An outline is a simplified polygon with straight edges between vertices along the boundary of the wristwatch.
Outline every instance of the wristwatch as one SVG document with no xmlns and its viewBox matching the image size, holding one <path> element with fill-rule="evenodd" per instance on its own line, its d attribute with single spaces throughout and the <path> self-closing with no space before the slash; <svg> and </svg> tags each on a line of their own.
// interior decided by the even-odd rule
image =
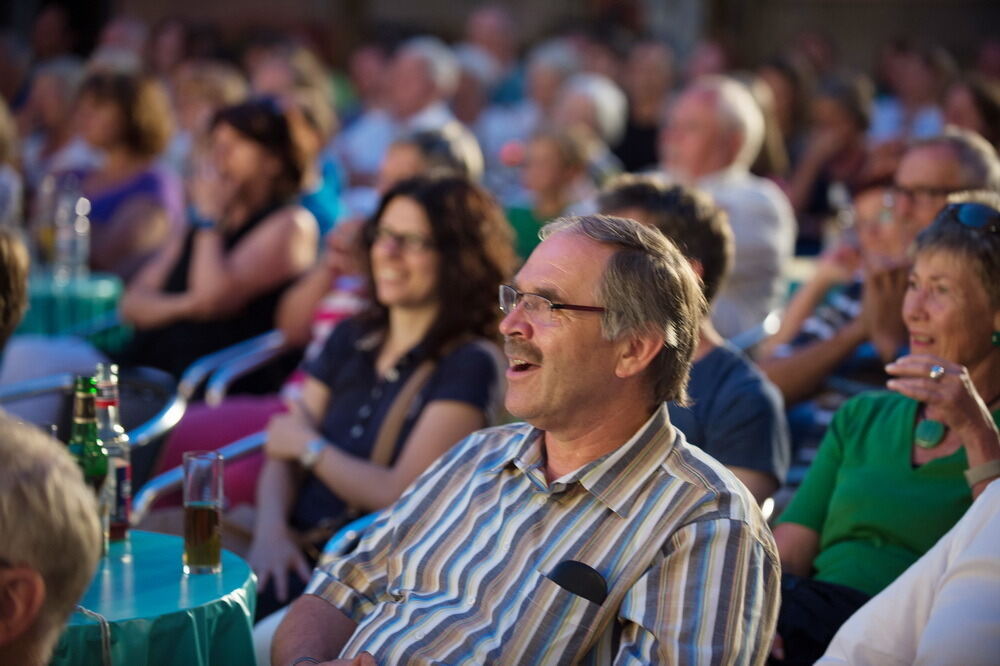
<svg viewBox="0 0 1000 666">
<path fill-rule="evenodd" d="M 218 227 L 216 221 L 201 214 L 195 206 L 191 205 L 188 208 L 188 217 L 190 226 L 196 230 L 214 230 Z"/>
<path fill-rule="evenodd" d="M 307 471 L 311 471 L 318 461 L 327 444 L 325 440 L 321 438 L 315 438 L 308 442 L 304 451 L 299 457 L 299 464 Z"/>
</svg>

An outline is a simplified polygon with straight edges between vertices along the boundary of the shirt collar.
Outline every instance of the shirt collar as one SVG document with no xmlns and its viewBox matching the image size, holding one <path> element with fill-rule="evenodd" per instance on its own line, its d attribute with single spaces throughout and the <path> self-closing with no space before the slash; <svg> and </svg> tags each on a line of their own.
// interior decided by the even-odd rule
<svg viewBox="0 0 1000 666">
<path fill-rule="evenodd" d="M 551 485 L 554 491 L 578 481 L 581 486 L 619 516 L 626 518 L 645 485 L 640 480 L 659 467 L 675 445 L 676 433 L 669 423 L 667 408 L 664 402 L 629 440 L 610 453 L 554 481 Z M 512 464 L 529 477 L 542 474 L 541 469 L 544 463 L 543 440 L 544 431 L 532 427 L 511 440 L 487 471 L 498 473 Z"/>
<path fill-rule="evenodd" d="M 702 188 L 725 184 L 725 183 L 744 177 L 748 172 L 747 168 L 734 165 L 729 166 L 706 175 L 698 179 L 696 186 Z"/>
<path fill-rule="evenodd" d="M 425 129 L 435 129 L 443 126 L 454 119 L 454 118 L 446 103 L 441 100 L 436 100 L 400 123 L 403 130 L 410 131 Z"/>
<path fill-rule="evenodd" d="M 544 431 L 526 424 L 518 424 L 520 428 L 497 454 L 494 459 L 487 467 L 487 471 L 491 473 L 499 473 L 506 468 L 513 465 L 524 472 L 540 468 L 544 462 L 544 455 L 542 451 L 542 439 Z"/>
</svg>

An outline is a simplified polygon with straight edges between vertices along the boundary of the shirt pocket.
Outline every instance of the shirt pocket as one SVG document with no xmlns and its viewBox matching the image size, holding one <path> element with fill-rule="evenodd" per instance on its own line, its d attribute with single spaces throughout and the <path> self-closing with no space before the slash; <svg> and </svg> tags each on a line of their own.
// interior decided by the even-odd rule
<svg viewBox="0 0 1000 666">
<path fill-rule="evenodd" d="M 539 574 L 536 589 L 528 596 L 513 639 L 506 644 L 515 650 L 504 650 L 505 656 L 515 651 L 520 655 L 516 660 L 502 659 L 503 664 L 576 664 L 593 643 L 601 628 L 598 624 L 603 621 L 603 607 L 562 587 L 545 576 Z"/>
</svg>

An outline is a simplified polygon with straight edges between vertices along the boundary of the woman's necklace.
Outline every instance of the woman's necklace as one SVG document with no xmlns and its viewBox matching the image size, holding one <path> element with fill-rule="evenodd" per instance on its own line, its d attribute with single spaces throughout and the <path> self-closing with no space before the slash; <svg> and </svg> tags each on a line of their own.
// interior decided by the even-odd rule
<svg viewBox="0 0 1000 666">
<path fill-rule="evenodd" d="M 923 417 L 917 423 L 914 434 L 914 441 L 917 446 L 924 449 L 931 449 L 939 445 L 945 438 L 947 434 L 948 428 L 943 422 Z M 996 394 L 990 401 L 986 402 L 987 408 L 991 411 L 994 404 L 1000 398 L 1000 394 Z M 926 405 L 921 406 L 921 413 L 926 413 Z"/>
</svg>

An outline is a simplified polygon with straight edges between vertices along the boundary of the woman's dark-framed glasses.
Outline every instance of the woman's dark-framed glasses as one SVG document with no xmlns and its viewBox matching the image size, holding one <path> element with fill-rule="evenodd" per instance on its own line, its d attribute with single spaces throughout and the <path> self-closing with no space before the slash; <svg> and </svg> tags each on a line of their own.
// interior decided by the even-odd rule
<svg viewBox="0 0 1000 666">
<path fill-rule="evenodd" d="M 984 229 L 994 233 L 1000 232 L 1000 211 L 988 205 L 976 202 L 951 203 L 946 207 L 945 212 L 948 217 L 969 228 Z"/>
<path fill-rule="evenodd" d="M 554 319 L 553 315 L 556 310 L 565 310 L 587 312 L 605 312 L 605 307 L 555 303 L 541 295 L 533 293 L 522 293 L 512 286 L 504 284 L 499 286 L 499 302 L 501 311 L 505 314 L 510 314 L 520 305 L 524 313 L 533 321 L 537 323 L 552 323 Z"/>
<path fill-rule="evenodd" d="M 431 250 L 435 248 L 435 243 L 433 239 L 417 234 L 396 232 L 380 226 L 375 228 L 373 235 L 373 243 L 392 243 L 400 248 L 404 251 L 416 253 Z"/>
</svg>

